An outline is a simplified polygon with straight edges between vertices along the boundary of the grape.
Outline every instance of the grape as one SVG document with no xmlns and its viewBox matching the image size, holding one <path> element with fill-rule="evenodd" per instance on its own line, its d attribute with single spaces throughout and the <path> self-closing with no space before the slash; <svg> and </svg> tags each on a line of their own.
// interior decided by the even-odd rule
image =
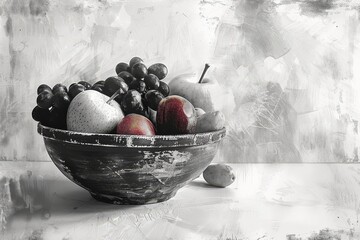
<svg viewBox="0 0 360 240">
<path fill-rule="evenodd" d="M 71 83 L 68 88 L 70 89 L 73 85 L 77 84 L 79 83 Z"/>
<path fill-rule="evenodd" d="M 81 92 L 85 91 L 86 89 L 84 85 L 77 83 L 73 83 L 75 84 L 71 84 L 69 88 L 68 94 L 70 98 L 71 99 L 72 99 L 78 94 Z"/>
<path fill-rule="evenodd" d="M 144 81 L 140 80 L 139 80 L 135 79 L 137 80 L 132 81 L 129 86 L 129 89 L 137 90 L 140 93 L 144 93 L 146 90 L 146 85 Z"/>
<path fill-rule="evenodd" d="M 144 78 L 147 74 L 147 69 L 145 65 L 143 63 L 139 62 L 140 63 L 136 63 L 131 69 L 131 72 L 134 77 L 138 79 L 140 79 Z"/>
<path fill-rule="evenodd" d="M 85 88 L 85 90 L 87 90 L 91 89 L 92 85 L 89 83 L 85 81 L 79 81 L 78 84 L 80 84 L 84 86 Z"/>
<path fill-rule="evenodd" d="M 162 93 L 164 97 L 167 97 L 168 96 L 170 92 L 170 88 L 169 88 L 168 84 L 162 81 L 160 81 L 160 85 L 158 89 L 157 90 L 161 93 Z"/>
<path fill-rule="evenodd" d="M 148 88 L 149 89 L 155 89 L 155 90 L 159 88 L 160 84 L 160 82 L 157 76 L 153 74 L 148 74 L 150 75 L 145 76 L 144 81 L 146 85 Z"/>
<path fill-rule="evenodd" d="M 134 90 L 129 90 L 124 96 L 121 102 L 121 106 L 125 114 L 136 113 L 143 115 L 145 114 L 145 109 L 142 103 L 142 99 L 141 95 L 138 91 Z"/>
<path fill-rule="evenodd" d="M 156 75 L 159 79 L 160 80 L 164 79 L 168 73 L 168 69 L 167 68 L 164 64 L 160 63 L 158 63 L 151 65 L 148 69 L 148 73 L 151 74 L 149 73 Z"/>
<path fill-rule="evenodd" d="M 54 95 L 55 94 L 59 91 L 67 92 L 67 90 L 66 86 L 60 83 L 58 84 L 57 84 L 53 87 L 52 91 Z"/>
<path fill-rule="evenodd" d="M 104 89 L 104 93 L 109 96 L 112 96 L 114 93 L 120 89 L 120 94 L 124 94 L 127 92 L 128 88 L 128 86 L 123 79 L 117 76 L 113 76 L 115 77 L 110 77 L 105 80 Z"/>
<path fill-rule="evenodd" d="M 56 108 L 52 108 L 50 112 L 50 115 L 47 121 L 46 120 L 46 125 L 53 128 L 64 129 L 65 131 L 66 127 L 66 114 L 67 112 L 65 110 Z"/>
<path fill-rule="evenodd" d="M 159 91 L 155 90 L 149 90 L 145 95 L 146 102 L 148 107 L 149 107 L 155 111 L 157 111 L 158 106 L 160 102 L 164 97 Z"/>
<path fill-rule="evenodd" d="M 104 85 L 105 83 L 105 81 L 103 80 L 99 80 L 101 81 L 97 81 L 94 85 L 99 85 L 97 84 Z"/>
<path fill-rule="evenodd" d="M 126 71 L 123 71 L 119 73 L 118 76 L 122 78 L 123 80 L 124 78 L 125 83 L 129 85 L 133 80 L 136 80 L 136 78 L 130 73 Z"/>
<path fill-rule="evenodd" d="M 32 118 L 36 121 L 43 123 L 44 122 L 49 118 L 50 114 L 50 113 L 49 109 L 45 109 L 41 108 L 38 106 L 36 106 L 32 111 Z"/>
<path fill-rule="evenodd" d="M 104 89 L 105 81 L 103 80 L 99 80 L 101 81 L 97 81 L 91 88 L 93 90 L 97 91 L 101 93 L 104 93 Z"/>
<path fill-rule="evenodd" d="M 70 103 L 70 98 L 67 93 L 63 92 L 59 92 L 54 95 L 54 107 L 59 108 L 57 109 L 67 110 L 68 107 Z"/>
<path fill-rule="evenodd" d="M 99 92 L 102 93 L 104 92 L 104 85 L 100 84 L 94 84 L 91 89 Z"/>
<path fill-rule="evenodd" d="M 118 74 L 124 71 L 127 71 L 129 69 L 129 65 L 126 63 L 122 62 L 118 64 L 117 63 L 115 70 L 117 75 L 120 75 Z"/>
<path fill-rule="evenodd" d="M 54 96 L 52 92 L 46 91 L 42 91 L 38 96 L 36 102 L 37 100 L 37 105 L 41 108 L 47 109 L 51 107 L 53 103 L 54 100 L 53 97 Z"/>
<path fill-rule="evenodd" d="M 44 91 L 46 90 L 50 92 L 52 92 L 51 86 L 50 88 L 47 84 L 41 84 L 37 89 L 37 94 L 39 94 Z"/>
<path fill-rule="evenodd" d="M 133 66 L 138 63 L 143 63 L 143 60 L 139 57 L 134 57 L 130 60 L 129 65 L 129 69 L 132 69 Z"/>
</svg>

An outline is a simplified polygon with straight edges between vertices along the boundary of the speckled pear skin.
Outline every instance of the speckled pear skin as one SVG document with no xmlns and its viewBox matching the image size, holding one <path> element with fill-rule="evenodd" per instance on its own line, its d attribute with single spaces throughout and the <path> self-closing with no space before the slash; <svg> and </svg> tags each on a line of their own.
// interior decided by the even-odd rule
<svg viewBox="0 0 360 240">
<path fill-rule="evenodd" d="M 67 129 L 74 131 L 83 132 L 104 133 L 109 133 L 115 128 L 117 124 L 124 116 L 121 110 L 120 106 L 117 102 L 113 100 L 108 103 L 109 97 L 97 91 L 93 90 L 88 90 L 80 93 L 72 100 L 68 109 L 67 116 Z"/>
<path fill-rule="evenodd" d="M 38 132 L 43 136 L 47 151 L 53 162 L 64 175 L 75 183 L 89 191 L 94 198 L 100 201 L 116 204 L 145 204 L 161 202 L 169 199 L 174 196 L 179 189 L 200 175 L 213 159 L 216 153 L 219 144 L 226 134 L 226 129 L 207 133 L 183 135 L 168 135 L 146 136 L 103 134 L 97 134 L 74 132 L 46 127 L 38 124 Z"/>
</svg>

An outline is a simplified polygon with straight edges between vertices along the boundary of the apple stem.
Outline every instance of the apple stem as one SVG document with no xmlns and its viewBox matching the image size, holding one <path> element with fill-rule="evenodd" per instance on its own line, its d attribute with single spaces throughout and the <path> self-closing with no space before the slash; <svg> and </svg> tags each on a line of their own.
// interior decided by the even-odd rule
<svg viewBox="0 0 360 240">
<path fill-rule="evenodd" d="M 210 66 L 208 63 L 206 63 L 204 69 L 200 78 L 198 82 L 199 83 L 201 83 L 206 72 Z"/>
</svg>

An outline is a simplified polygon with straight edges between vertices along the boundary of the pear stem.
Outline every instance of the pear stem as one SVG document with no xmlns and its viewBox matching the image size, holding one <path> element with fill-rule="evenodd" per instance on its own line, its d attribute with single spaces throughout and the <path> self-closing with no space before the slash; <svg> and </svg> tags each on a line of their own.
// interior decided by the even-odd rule
<svg viewBox="0 0 360 240">
<path fill-rule="evenodd" d="M 126 94 L 126 90 L 121 86 L 120 87 L 110 98 L 106 103 L 108 104 L 118 96 L 120 95 L 120 91 L 123 90 Z M 120 109 L 124 116 L 125 116 L 125 115 L 122 109 L 121 110 L 121 106 Z"/>
<path fill-rule="evenodd" d="M 115 92 L 106 103 L 108 104 L 117 97 L 120 93 L 121 88 Z"/>
<path fill-rule="evenodd" d="M 108 104 L 118 96 L 120 95 L 120 91 L 123 90 L 124 94 L 125 93 L 128 91 L 121 86 L 120 87 L 110 98 L 106 103 Z"/>
<path fill-rule="evenodd" d="M 206 72 L 210 66 L 208 63 L 206 63 L 204 69 L 200 78 L 198 82 L 198 83 L 202 83 L 203 77 L 204 77 Z"/>
</svg>

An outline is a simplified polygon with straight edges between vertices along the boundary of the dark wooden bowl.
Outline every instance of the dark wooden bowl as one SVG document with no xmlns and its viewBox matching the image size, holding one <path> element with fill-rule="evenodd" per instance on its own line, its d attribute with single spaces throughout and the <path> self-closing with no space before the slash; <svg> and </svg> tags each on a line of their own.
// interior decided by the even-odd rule
<svg viewBox="0 0 360 240">
<path fill-rule="evenodd" d="M 226 129 L 207 133 L 183 135 L 168 135 L 146 136 L 107 134 L 96 134 L 75 132 L 51 128 L 38 124 L 38 133 L 43 136 L 47 151 L 54 163 L 65 176 L 75 183 L 89 191 L 95 199 L 114 204 L 146 204 L 164 201 L 174 196 L 180 188 L 200 175 L 213 159 L 217 151 L 218 145 L 226 133 Z"/>
</svg>

